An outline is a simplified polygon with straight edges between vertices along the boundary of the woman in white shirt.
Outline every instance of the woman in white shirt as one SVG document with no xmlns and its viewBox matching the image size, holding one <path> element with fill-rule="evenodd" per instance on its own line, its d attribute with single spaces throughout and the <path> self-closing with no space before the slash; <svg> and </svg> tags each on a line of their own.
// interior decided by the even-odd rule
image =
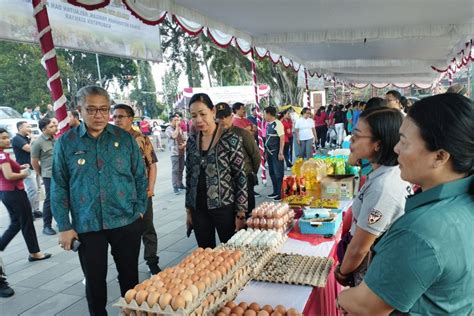
<svg viewBox="0 0 474 316">
<path fill-rule="evenodd" d="M 301 113 L 302 117 L 297 120 L 295 126 L 295 133 L 297 144 L 299 147 L 299 157 L 306 159 L 310 158 L 312 156 L 312 152 L 313 144 L 318 141 L 316 134 L 314 119 L 310 118 L 311 113 L 309 108 L 303 108 Z"/>
</svg>

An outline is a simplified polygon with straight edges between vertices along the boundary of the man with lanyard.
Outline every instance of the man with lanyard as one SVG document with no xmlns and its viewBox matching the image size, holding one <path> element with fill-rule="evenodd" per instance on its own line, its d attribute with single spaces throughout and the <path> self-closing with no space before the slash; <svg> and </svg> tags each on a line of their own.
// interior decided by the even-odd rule
<svg viewBox="0 0 474 316">
<path fill-rule="evenodd" d="M 154 188 L 156 180 L 157 168 L 157 158 L 153 146 L 148 137 L 137 131 L 132 128 L 134 115 L 134 110 L 129 106 L 125 104 L 118 104 L 114 106 L 113 116 L 114 124 L 128 132 L 134 137 L 138 144 L 145 164 L 148 181 L 147 193 L 148 199 L 146 212 L 143 218 L 145 226 L 142 239 L 144 246 L 144 258 L 152 275 L 159 273 L 161 270 L 158 265 L 159 258 L 157 256 L 157 236 L 153 221 L 153 211 L 152 198 L 154 195 Z"/>
<path fill-rule="evenodd" d="M 147 200 L 147 182 L 143 160 L 138 144 L 132 136 L 120 128 L 109 124 L 110 98 L 106 90 L 96 86 L 85 86 L 77 92 L 78 109 L 84 122 L 62 135 L 55 146 L 54 152 L 51 197 L 53 213 L 59 229 L 59 245 L 66 250 L 71 250 L 76 239 L 81 243 L 78 248 L 80 262 L 86 281 L 86 294 L 90 315 L 107 315 L 106 307 L 107 303 L 107 278 L 109 244 L 118 273 L 121 296 L 138 283 L 138 261 L 143 230 L 143 216 L 146 210 Z"/>
<path fill-rule="evenodd" d="M 50 189 L 52 173 L 53 153 L 53 149 L 55 142 L 55 137 L 57 130 L 57 126 L 53 120 L 48 118 L 44 118 L 37 122 L 42 133 L 35 142 L 33 142 L 31 149 L 31 163 L 36 173 L 42 177 L 45 189 L 45 199 L 43 205 L 43 234 L 50 235 L 56 234 L 56 231 L 52 227 L 52 216 L 50 200 Z"/>
<path fill-rule="evenodd" d="M 31 205 L 33 216 L 35 218 L 41 218 L 43 213 L 39 210 L 39 206 L 38 185 L 36 179 L 36 174 L 31 164 L 31 159 L 30 155 L 31 149 L 31 140 L 29 136 L 31 133 L 31 128 L 27 121 L 21 121 L 17 123 L 18 132 L 12 140 L 12 145 L 16 160 L 20 165 L 26 164 L 30 164 L 30 174 L 23 180 L 26 191 Z"/>
<path fill-rule="evenodd" d="M 271 106 L 266 108 L 265 109 L 265 118 L 267 122 L 267 129 L 265 145 L 265 151 L 269 168 L 269 172 L 273 187 L 273 192 L 267 197 L 277 201 L 281 201 L 281 189 L 284 173 L 284 146 L 285 142 L 284 137 L 284 128 L 282 123 L 276 119 L 276 108 Z"/>
</svg>

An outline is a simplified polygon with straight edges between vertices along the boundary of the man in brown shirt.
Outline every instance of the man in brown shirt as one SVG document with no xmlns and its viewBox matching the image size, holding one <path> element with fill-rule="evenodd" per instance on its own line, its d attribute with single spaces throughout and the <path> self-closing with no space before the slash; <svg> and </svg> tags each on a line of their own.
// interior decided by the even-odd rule
<svg viewBox="0 0 474 316">
<path fill-rule="evenodd" d="M 148 182 L 148 186 L 147 190 L 148 198 L 147 210 L 143 218 L 145 229 L 143 234 L 144 254 L 144 258 L 152 275 L 159 273 L 161 270 L 158 265 L 159 259 L 157 255 L 157 235 L 153 223 L 153 212 L 152 197 L 154 194 L 154 189 L 157 171 L 157 158 L 151 142 L 148 137 L 137 131 L 132 128 L 134 115 L 134 110 L 129 106 L 125 104 L 118 104 L 114 106 L 113 116 L 114 124 L 130 133 L 134 137 L 138 144 L 144 160 Z"/>
</svg>

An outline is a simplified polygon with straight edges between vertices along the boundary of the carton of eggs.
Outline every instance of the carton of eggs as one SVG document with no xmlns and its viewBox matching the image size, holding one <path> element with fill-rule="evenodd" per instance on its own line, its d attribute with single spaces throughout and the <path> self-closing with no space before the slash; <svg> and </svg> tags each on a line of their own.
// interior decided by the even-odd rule
<svg viewBox="0 0 474 316">
<path fill-rule="evenodd" d="M 273 315 L 284 316 L 299 316 L 303 313 L 299 313 L 295 308 L 287 308 L 281 305 L 273 307 L 269 305 L 260 306 L 259 304 L 254 302 L 249 304 L 245 302 L 241 302 L 238 304 L 232 301 L 225 304 L 226 305 L 220 309 L 216 315 L 217 316 L 237 315 L 240 316 L 269 316 Z"/>
<path fill-rule="evenodd" d="M 227 243 L 227 245 L 239 247 L 243 246 L 275 248 L 279 246 L 286 240 L 287 236 L 281 232 L 273 230 L 263 230 L 249 228 L 245 230 L 239 230 Z"/>
</svg>

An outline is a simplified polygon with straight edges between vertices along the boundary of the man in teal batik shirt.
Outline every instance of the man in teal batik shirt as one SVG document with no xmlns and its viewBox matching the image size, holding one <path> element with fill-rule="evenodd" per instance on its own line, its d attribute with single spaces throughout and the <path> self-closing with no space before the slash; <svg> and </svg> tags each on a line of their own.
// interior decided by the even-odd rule
<svg viewBox="0 0 474 316">
<path fill-rule="evenodd" d="M 116 264 L 122 296 L 138 283 L 138 261 L 143 224 L 142 219 L 146 210 L 147 192 L 147 181 L 142 157 L 137 144 L 132 136 L 118 127 L 108 124 L 110 105 L 109 95 L 104 89 L 94 86 L 88 86 L 79 90 L 77 97 L 79 109 L 83 118 L 83 123 L 67 132 L 58 140 L 54 150 L 51 198 L 53 215 L 58 225 L 60 246 L 67 250 L 71 249 L 73 239 L 77 239 L 82 243 L 79 247 L 79 258 L 86 282 L 86 293 L 90 315 L 106 315 L 107 291 L 106 279 L 108 247 L 110 243 L 114 260 Z"/>
</svg>

